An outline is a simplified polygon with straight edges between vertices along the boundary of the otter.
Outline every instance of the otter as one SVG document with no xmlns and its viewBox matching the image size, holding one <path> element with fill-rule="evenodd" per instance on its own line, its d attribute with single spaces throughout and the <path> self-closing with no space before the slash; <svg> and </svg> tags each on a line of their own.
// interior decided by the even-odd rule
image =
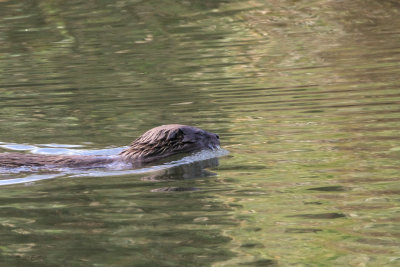
<svg viewBox="0 0 400 267">
<path fill-rule="evenodd" d="M 195 127 L 177 124 L 171 124 L 169 125 L 163 125 L 149 130 L 131 143 L 128 148 L 117 155 L 111 156 L 57 155 L 26 154 L 20 153 L 0 153 L 0 167 L 6 167 L 10 168 L 23 167 L 56 168 L 62 167 L 75 168 L 92 168 L 103 167 L 108 164 L 117 163 L 121 162 L 131 164 L 132 167 L 144 165 L 179 153 L 188 153 L 208 149 L 213 150 L 219 148 L 220 143 L 218 135 Z"/>
</svg>

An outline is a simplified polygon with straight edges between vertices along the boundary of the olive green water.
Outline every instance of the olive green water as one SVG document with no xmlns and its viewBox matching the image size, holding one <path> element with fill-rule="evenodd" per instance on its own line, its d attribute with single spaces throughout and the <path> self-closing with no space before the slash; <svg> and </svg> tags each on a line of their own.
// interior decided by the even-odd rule
<svg viewBox="0 0 400 267">
<path fill-rule="evenodd" d="M 86 150 L 123 146 L 148 129 L 162 124 L 175 123 L 194 125 L 219 134 L 224 148 L 231 152 L 206 170 L 199 170 L 199 166 L 179 166 L 168 171 L 117 175 L 73 177 L 69 175 L 0 187 L 0 266 L 400 266 L 400 3 L 395 0 L 270 0 L 246 0 L 242 1 L 212 0 L 27 1 L 0 0 L 0 143 L 25 145 L 62 144 L 79 145 Z M 4 180 L 47 173 L 2 173 L 0 179 Z"/>
</svg>

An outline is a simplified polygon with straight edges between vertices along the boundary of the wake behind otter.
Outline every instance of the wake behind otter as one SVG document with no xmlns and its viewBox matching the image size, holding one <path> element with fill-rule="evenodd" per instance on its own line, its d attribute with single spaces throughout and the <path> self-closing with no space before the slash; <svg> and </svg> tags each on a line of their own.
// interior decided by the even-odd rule
<svg viewBox="0 0 400 267">
<path fill-rule="evenodd" d="M 193 170 L 198 169 L 217 167 L 218 163 L 218 158 L 230 153 L 226 150 L 220 148 L 215 150 L 203 150 L 184 157 L 178 160 L 168 161 L 164 163 L 140 168 L 132 169 L 131 165 L 122 163 L 112 163 L 104 165 L 102 168 L 84 169 L 68 168 L 59 168 L 51 170 L 49 173 L 44 173 L 38 168 L 29 168 L 25 167 L 9 168 L 0 167 L 0 186 L 5 185 L 19 184 L 24 183 L 28 184 L 33 182 L 61 177 L 75 178 L 80 177 L 104 177 L 113 176 L 136 175 L 143 175 L 148 173 L 150 176 L 145 176 L 141 179 L 148 180 L 164 180 L 170 169 L 177 168 L 181 168 L 181 178 L 189 179 L 198 177 L 197 173 Z M 14 178 L 8 179 L 1 179 L 10 176 Z M 190 167 L 185 168 L 185 165 Z"/>
</svg>

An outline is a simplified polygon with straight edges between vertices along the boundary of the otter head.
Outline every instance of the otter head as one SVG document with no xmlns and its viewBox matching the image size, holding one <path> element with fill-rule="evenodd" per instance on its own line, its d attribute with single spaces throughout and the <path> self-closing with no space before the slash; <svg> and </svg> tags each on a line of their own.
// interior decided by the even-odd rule
<svg viewBox="0 0 400 267">
<path fill-rule="evenodd" d="M 220 144 L 218 135 L 203 130 L 195 127 L 175 124 L 165 125 L 154 128 L 148 131 L 138 138 L 125 150 L 120 153 L 124 160 L 132 162 L 140 162 L 144 163 L 156 160 L 176 154 L 181 153 L 185 153 L 197 151 L 204 149 L 214 149 L 218 148 Z"/>
</svg>

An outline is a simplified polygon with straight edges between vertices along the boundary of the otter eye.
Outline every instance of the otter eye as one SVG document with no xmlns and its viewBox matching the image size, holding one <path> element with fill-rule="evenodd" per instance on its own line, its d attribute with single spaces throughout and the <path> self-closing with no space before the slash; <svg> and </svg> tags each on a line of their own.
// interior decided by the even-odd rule
<svg viewBox="0 0 400 267">
<path fill-rule="evenodd" d="M 216 133 L 216 138 L 219 139 L 219 135 L 217 134 Z"/>
</svg>

